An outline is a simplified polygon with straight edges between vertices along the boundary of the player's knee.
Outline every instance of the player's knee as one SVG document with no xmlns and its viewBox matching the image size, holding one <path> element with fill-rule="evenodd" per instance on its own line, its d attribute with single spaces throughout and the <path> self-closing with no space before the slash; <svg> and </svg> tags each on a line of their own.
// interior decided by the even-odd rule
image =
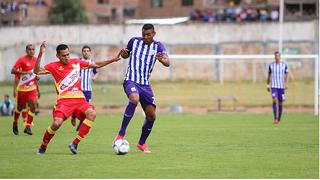
<svg viewBox="0 0 320 180">
<path fill-rule="evenodd" d="M 138 104 L 138 103 L 140 99 L 138 94 L 130 94 L 129 98 L 130 102 L 135 103 L 133 104 Z"/>
<path fill-rule="evenodd" d="M 17 109 L 20 113 L 24 108 L 25 110 L 25 107 L 20 105 L 18 105 L 17 108 Z"/>
<path fill-rule="evenodd" d="M 96 111 L 91 109 L 92 110 L 89 110 L 87 114 L 87 118 L 92 121 L 94 121 L 96 116 Z"/>
<path fill-rule="evenodd" d="M 61 125 L 62 125 L 63 121 L 64 120 L 56 119 L 55 119 L 51 126 L 52 130 L 56 131 L 57 130 L 58 130 Z"/>
<path fill-rule="evenodd" d="M 151 113 L 146 113 L 146 119 L 153 121 L 157 120 L 156 119 L 156 115 L 155 112 L 149 112 Z"/>
<path fill-rule="evenodd" d="M 34 105 L 30 105 L 29 108 L 29 110 L 33 113 L 35 113 L 35 106 Z"/>
</svg>

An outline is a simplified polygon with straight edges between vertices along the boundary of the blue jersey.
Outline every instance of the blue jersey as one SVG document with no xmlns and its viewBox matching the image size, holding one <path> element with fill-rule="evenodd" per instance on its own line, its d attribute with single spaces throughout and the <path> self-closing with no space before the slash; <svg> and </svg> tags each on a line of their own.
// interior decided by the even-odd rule
<svg viewBox="0 0 320 180">
<path fill-rule="evenodd" d="M 97 72 L 96 68 L 90 68 L 88 69 L 82 69 L 80 70 L 81 82 L 81 87 L 83 91 L 92 91 L 91 82 L 92 78 L 92 74 L 96 74 Z M 94 62 L 94 60 L 92 59 L 86 59 L 80 58 L 81 61 L 85 61 L 91 63 L 89 62 Z"/>
<path fill-rule="evenodd" d="M 167 55 L 166 51 L 162 43 L 158 41 L 153 41 L 153 42 L 149 44 L 145 44 L 143 43 L 143 39 L 140 37 L 135 37 L 131 38 L 127 45 L 127 49 L 128 49 L 130 53 L 130 57 L 126 74 L 125 75 L 125 80 L 127 80 L 135 82 L 138 84 L 145 85 L 149 85 L 150 83 L 149 79 L 154 67 L 156 60 L 156 55 L 157 53 L 161 53 L 163 55 Z"/>
<path fill-rule="evenodd" d="M 285 89 L 285 75 L 289 72 L 287 64 L 283 63 L 284 62 L 276 63 L 274 62 L 269 65 L 269 74 L 271 74 L 271 88 L 274 88 Z"/>
</svg>

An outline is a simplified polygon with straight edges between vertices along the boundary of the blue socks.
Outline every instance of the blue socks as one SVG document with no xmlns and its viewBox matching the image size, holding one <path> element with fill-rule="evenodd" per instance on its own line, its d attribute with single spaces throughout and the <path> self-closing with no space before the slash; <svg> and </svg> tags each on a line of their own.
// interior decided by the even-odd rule
<svg viewBox="0 0 320 180">
<path fill-rule="evenodd" d="M 145 119 L 144 125 L 142 127 L 142 132 L 140 137 L 139 144 L 141 145 L 145 144 L 146 140 L 151 132 L 154 122 L 154 120 L 149 120 Z"/>
<path fill-rule="evenodd" d="M 135 104 L 129 101 L 129 102 L 126 108 L 123 118 L 121 128 L 119 132 L 119 135 L 124 136 L 126 132 L 126 129 L 135 112 L 135 111 L 137 104 Z"/>
<path fill-rule="evenodd" d="M 274 119 L 278 118 L 277 117 L 277 103 L 273 102 L 272 106 L 273 108 Z"/>
<path fill-rule="evenodd" d="M 281 106 L 279 103 L 279 107 L 278 111 L 279 109 L 278 114 L 278 121 L 280 121 L 282 113 L 283 105 L 282 107 L 282 103 Z"/>
<path fill-rule="evenodd" d="M 278 111 L 277 110 L 277 103 L 273 103 L 272 105 L 273 109 L 274 119 L 278 119 L 279 122 L 281 119 L 282 114 L 283 110 L 283 105 L 281 104 L 278 105 Z M 277 117 L 277 112 L 278 112 L 278 116 Z"/>
</svg>

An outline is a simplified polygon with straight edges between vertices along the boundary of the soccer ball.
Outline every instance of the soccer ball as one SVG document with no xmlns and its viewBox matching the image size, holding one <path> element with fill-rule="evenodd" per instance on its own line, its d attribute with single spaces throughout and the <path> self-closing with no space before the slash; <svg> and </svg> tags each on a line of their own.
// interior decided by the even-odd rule
<svg viewBox="0 0 320 180">
<path fill-rule="evenodd" d="M 130 150 L 129 142 L 127 140 L 123 139 L 119 139 L 115 141 L 114 141 L 112 146 L 113 148 L 113 152 L 114 150 L 115 154 L 119 155 L 123 155 L 127 154 Z"/>
</svg>

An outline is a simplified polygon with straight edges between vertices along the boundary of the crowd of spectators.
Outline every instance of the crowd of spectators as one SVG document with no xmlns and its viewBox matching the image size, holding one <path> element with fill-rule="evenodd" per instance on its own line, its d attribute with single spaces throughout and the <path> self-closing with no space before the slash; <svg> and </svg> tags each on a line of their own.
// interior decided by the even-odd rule
<svg viewBox="0 0 320 180">
<path fill-rule="evenodd" d="M 201 10 L 197 9 L 192 11 L 190 15 L 191 20 L 196 21 L 211 22 L 209 23 L 218 22 L 254 22 L 259 21 L 263 22 L 270 21 L 278 21 L 279 17 L 279 11 L 278 9 L 258 8 L 243 8 L 239 6 L 237 7 L 232 7 L 216 9 L 214 10 L 210 8 L 203 10 Z"/>
<path fill-rule="evenodd" d="M 44 6 L 47 4 L 42 0 L 37 0 L 30 2 L 29 1 L 29 0 L 20 1 L 14 0 L 2 0 L 0 4 L 0 13 L 3 14 L 11 12 L 14 12 L 23 11 L 25 16 L 27 16 L 27 10 L 29 5 L 38 6 Z"/>
</svg>

